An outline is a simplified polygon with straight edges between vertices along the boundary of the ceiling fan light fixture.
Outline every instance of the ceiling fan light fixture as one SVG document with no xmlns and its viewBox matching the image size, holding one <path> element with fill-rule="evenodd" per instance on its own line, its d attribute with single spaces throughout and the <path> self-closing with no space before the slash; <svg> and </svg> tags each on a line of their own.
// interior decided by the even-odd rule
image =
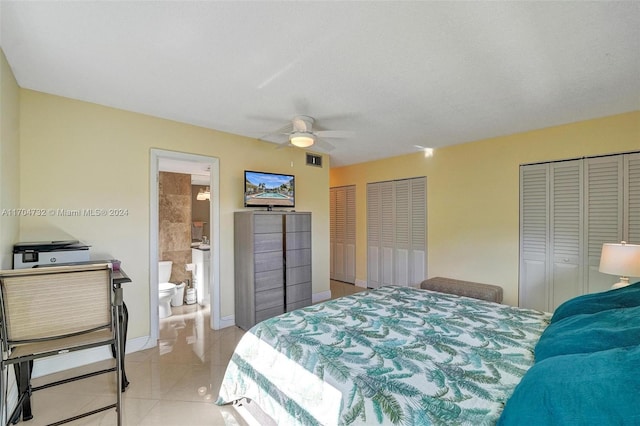
<svg viewBox="0 0 640 426">
<path fill-rule="evenodd" d="M 294 146 L 302 148 L 306 148 L 311 146 L 315 143 L 315 138 L 313 134 L 307 133 L 294 133 L 290 135 L 290 141 Z"/>
</svg>

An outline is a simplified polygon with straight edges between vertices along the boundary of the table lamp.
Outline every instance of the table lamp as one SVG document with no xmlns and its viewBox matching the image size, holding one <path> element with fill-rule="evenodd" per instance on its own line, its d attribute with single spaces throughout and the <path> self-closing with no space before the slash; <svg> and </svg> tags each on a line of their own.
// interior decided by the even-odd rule
<svg viewBox="0 0 640 426">
<path fill-rule="evenodd" d="M 620 243 L 607 243 L 603 244 L 599 269 L 600 272 L 620 276 L 620 281 L 612 286 L 612 289 L 623 287 L 629 285 L 629 277 L 640 277 L 640 245 L 628 244 L 624 241 Z"/>
</svg>

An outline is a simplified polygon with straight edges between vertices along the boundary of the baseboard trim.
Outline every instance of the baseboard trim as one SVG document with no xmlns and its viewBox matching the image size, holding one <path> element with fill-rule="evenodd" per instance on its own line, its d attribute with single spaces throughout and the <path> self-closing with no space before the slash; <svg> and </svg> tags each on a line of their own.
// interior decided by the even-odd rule
<svg viewBox="0 0 640 426">
<path fill-rule="evenodd" d="M 316 303 L 331 299 L 331 290 L 312 294 L 312 303 Z"/>
<path fill-rule="evenodd" d="M 367 281 L 365 280 L 360 280 L 356 279 L 355 281 L 355 285 L 362 288 L 367 288 Z"/>
<path fill-rule="evenodd" d="M 220 318 L 220 329 L 226 328 L 230 327 L 235 326 L 235 316 L 233 315 L 232 315 Z"/>
</svg>

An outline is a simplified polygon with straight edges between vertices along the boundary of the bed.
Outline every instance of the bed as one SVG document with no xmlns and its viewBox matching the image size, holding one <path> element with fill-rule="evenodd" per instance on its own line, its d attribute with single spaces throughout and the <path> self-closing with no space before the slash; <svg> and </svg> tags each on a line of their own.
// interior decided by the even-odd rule
<svg viewBox="0 0 640 426">
<path fill-rule="evenodd" d="M 365 425 L 388 424 L 419 425 L 485 424 L 489 425 L 546 424 L 561 420 L 558 424 L 607 424 L 606 420 L 617 419 L 617 424 L 637 424 L 640 420 L 638 400 L 640 384 L 629 372 L 640 365 L 640 306 L 640 288 L 639 284 L 606 293 L 628 301 L 602 302 L 603 297 L 581 296 L 558 308 L 554 315 L 460 296 L 419 289 L 389 286 L 321 303 L 272 318 L 256 325 L 241 339 L 228 365 L 217 401 L 219 405 L 249 401 L 277 425 Z M 597 335 L 588 334 L 602 320 L 607 326 Z M 618 401 L 610 404 L 601 392 L 611 392 Z M 597 409 L 596 394 L 609 408 Z"/>
</svg>

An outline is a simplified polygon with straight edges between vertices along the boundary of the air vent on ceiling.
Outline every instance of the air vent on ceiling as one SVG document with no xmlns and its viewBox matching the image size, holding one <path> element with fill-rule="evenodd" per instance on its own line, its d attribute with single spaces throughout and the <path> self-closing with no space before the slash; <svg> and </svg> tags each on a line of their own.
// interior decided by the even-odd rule
<svg viewBox="0 0 640 426">
<path fill-rule="evenodd" d="M 306 154 L 306 164 L 318 167 L 322 167 L 322 156 L 317 154 L 307 153 Z"/>
</svg>

